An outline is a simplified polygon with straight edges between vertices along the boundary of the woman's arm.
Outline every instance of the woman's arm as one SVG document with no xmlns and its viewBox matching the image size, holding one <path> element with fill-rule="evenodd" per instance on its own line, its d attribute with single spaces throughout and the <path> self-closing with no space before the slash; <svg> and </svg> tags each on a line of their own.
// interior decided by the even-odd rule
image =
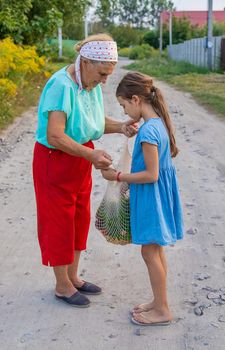
<svg viewBox="0 0 225 350">
<path fill-rule="evenodd" d="M 82 157 L 93 163 L 96 169 L 103 169 L 108 167 L 112 162 L 111 157 L 107 153 L 102 150 L 94 150 L 88 147 L 86 147 L 76 142 L 71 138 L 65 134 L 66 118 L 66 113 L 59 111 L 54 111 L 49 113 L 47 132 L 47 140 L 50 145 L 55 147 L 55 148 L 74 156 Z"/>
<path fill-rule="evenodd" d="M 137 133 L 138 129 L 137 123 L 136 123 L 131 119 L 127 120 L 129 121 L 123 122 L 117 121 L 111 118 L 107 117 L 105 117 L 105 128 L 104 132 L 105 134 L 110 133 L 122 133 L 126 136 L 129 137 L 133 136 Z"/>
<path fill-rule="evenodd" d="M 105 117 L 105 128 L 104 133 L 122 133 L 122 127 L 123 123 L 115 120 L 108 117 Z"/>
<path fill-rule="evenodd" d="M 149 144 L 149 143 L 144 142 L 143 141 L 142 146 L 146 168 L 146 170 L 141 172 L 127 174 L 125 173 L 120 173 L 119 175 L 119 179 L 121 182 L 134 183 L 153 183 L 157 181 L 158 181 L 159 166 L 158 153 L 158 149 L 156 145 Z M 104 178 L 111 181 L 115 181 L 118 180 L 118 171 L 117 171 L 113 169 L 110 169 L 106 170 L 102 170 L 102 174 Z"/>
</svg>

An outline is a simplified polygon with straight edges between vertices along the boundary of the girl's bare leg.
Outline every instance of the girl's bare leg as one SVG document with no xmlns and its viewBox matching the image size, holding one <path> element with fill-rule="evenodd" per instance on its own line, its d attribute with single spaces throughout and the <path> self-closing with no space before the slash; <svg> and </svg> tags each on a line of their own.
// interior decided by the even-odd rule
<svg viewBox="0 0 225 350">
<path fill-rule="evenodd" d="M 166 282 L 165 259 L 164 255 L 160 254 L 161 247 L 155 244 L 149 245 L 142 245 L 142 255 L 148 269 L 149 276 L 152 288 L 154 298 L 154 302 L 151 310 L 138 313 L 134 312 L 133 315 L 136 320 L 143 323 L 151 323 L 167 321 L 173 319 L 169 309 L 167 299 Z M 161 259 L 163 258 L 164 264 Z"/>
<path fill-rule="evenodd" d="M 166 276 L 167 276 L 167 264 L 164 252 L 164 248 L 161 246 L 159 246 L 159 251 L 161 262 L 163 266 Z"/>
<path fill-rule="evenodd" d="M 143 303 L 135 306 L 132 312 L 139 313 L 144 311 L 148 311 L 152 309 L 154 306 L 154 298 L 153 301 L 151 301 L 147 303 Z M 159 253 L 162 265 L 164 269 L 166 275 L 167 277 L 167 264 L 165 256 L 163 247 L 161 246 L 159 246 Z"/>
</svg>

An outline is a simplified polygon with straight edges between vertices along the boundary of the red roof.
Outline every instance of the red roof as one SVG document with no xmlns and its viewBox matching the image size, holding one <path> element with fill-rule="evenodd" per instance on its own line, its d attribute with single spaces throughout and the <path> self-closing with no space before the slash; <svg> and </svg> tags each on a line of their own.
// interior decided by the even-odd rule
<svg viewBox="0 0 225 350">
<path fill-rule="evenodd" d="M 178 18 L 187 17 L 193 25 L 197 25 L 202 26 L 206 24 L 207 22 L 207 16 L 208 12 L 206 11 L 173 11 L 172 15 Z M 225 11 L 213 11 L 213 20 L 216 22 L 225 22 Z M 169 13 L 168 11 L 164 11 L 161 15 L 164 22 L 169 20 Z"/>
</svg>

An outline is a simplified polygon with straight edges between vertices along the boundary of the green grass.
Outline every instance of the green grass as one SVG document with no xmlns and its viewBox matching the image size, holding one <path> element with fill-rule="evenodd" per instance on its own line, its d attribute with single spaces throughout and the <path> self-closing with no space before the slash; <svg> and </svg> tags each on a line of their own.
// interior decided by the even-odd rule
<svg viewBox="0 0 225 350">
<path fill-rule="evenodd" d="M 177 62 L 164 58 L 152 58 L 152 59 L 137 61 L 126 67 L 128 69 L 142 72 L 158 79 L 166 81 L 180 89 L 190 92 L 196 99 L 199 102 L 213 111 L 225 117 L 225 73 L 211 73 L 208 69 L 195 66 L 185 62 Z"/>
<path fill-rule="evenodd" d="M 133 70 L 137 70 L 146 74 L 147 74 L 151 75 L 155 77 L 162 78 L 163 76 L 163 80 L 170 80 L 168 79 L 177 75 L 182 75 L 188 73 L 192 73 L 207 74 L 209 71 L 205 68 L 197 67 L 185 62 L 175 62 L 166 58 L 162 58 L 156 57 L 158 58 L 154 58 L 146 60 L 138 61 L 128 66 L 127 68 Z"/>
</svg>

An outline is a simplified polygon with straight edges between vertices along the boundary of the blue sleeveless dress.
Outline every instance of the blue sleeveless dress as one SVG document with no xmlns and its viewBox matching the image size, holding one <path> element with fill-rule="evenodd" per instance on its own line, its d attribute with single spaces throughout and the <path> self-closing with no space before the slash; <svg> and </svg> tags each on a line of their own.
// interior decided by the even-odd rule
<svg viewBox="0 0 225 350">
<path fill-rule="evenodd" d="M 131 223 L 132 243 L 137 244 L 157 244 L 161 246 L 172 245 L 178 240 L 183 238 L 183 218 L 175 167 L 172 162 L 170 151 L 170 143 L 167 131 L 161 118 L 151 118 L 142 125 L 139 130 L 136 138 L 132 158 L 131 173 L 139 172 L 146 170 L 142 148 L 142 142 L 146 142 L 152 144 L 157 145 L 159 158 L 159 176 L 158 181 L 154 183 L 138 184 L 130 184 L 130 207 Z"/>
</svg>

